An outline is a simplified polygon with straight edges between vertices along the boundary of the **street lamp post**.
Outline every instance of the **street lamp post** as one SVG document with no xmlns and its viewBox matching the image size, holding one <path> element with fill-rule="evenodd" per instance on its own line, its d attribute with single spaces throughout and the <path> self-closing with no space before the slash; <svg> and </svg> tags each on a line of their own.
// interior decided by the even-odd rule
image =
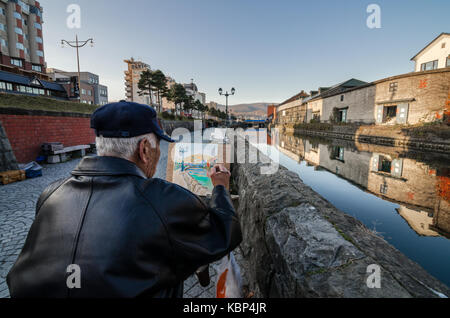
<svg viewBox="0 0 450 318">
<path fill-rule="evenodd" d="M 231 89 L 231 93 L 228 93 L 228 90 L 224 95 L 223 93 L 223 89 L 221 88 L 219 88 L 219 94 L 226 97 L 226 114 L 227 126 L 229 121 L 228 106 L 228 97 L 231 96 L 235 95 L 236 90 L 233 88 Z"/>
<path fill-rule="evenodd" d="M 91 47 L 93 47 L 94 43 L 93 39 L 91 38 L 85 41 L 79 41 L 78 39 L 78 35 L 76 35 L 76 40 L 74 41 L 61 40 L 61 45 L 64 49 L 64 45 L 66 44 L 72 48 L 76 48 L 77 56 L 78 77 L 78 89 L 79 99 L 81 103 L 81 84 L 80 69 L 79 52 L 79 48 L 81 48 L 85 46 L 89 43 L 91 44 Z"/>
</svg>

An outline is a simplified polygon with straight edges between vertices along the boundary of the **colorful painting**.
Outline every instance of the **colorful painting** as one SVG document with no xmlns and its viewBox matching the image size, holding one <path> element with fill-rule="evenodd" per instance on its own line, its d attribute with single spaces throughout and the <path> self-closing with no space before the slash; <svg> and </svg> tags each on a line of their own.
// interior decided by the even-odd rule
<svg viewBox="0 0 450 318">
<path fill-rule="evenodd" d="M 213 187 L 210 178 L 208 178 L 207 173 L 218 161 L 219 148 L 217 144 L 196 144 L 178 143 L 173 145 L 171 151 L 169 152 L 170 156 L 167 174 L 168 181 L 175 183 L 185 188 L 198 195 L 206 195 L 211 194 Z"/>
</svg>

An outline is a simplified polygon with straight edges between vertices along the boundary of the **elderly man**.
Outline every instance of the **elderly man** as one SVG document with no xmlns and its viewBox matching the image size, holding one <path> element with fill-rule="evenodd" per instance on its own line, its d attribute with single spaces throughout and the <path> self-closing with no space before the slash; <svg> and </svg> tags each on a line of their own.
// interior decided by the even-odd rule
<svg viewBox="0 0 450 318">
<path fill-rule="evenodd" d="M 239 245 L 242 239 L 240 226 L 227 191 L 230 174 L 224 167 L 214 167 L 210 174 L 214 188 L 209 208 L 196 196 L 184 188 L 153 177 L 155 173 L 160 154 L 159 144 L 161 139 L 173 142 L 158 125 L 156 112 L 149 106 L 122 101 L 101 107 L 92 115 L 91 126 L 96 132 L 98 157 L 85 157 L 69 178 L 52 184 L 41 194 L 36 207 L 36 218 L 32 226 L 21 254 L 6 278 L 12 298 L 37 297 L 71 298 L 112 297 L 183 297 L 183 281 L 194 273 L 199 267 L 222 258 Z"/>
</svg>

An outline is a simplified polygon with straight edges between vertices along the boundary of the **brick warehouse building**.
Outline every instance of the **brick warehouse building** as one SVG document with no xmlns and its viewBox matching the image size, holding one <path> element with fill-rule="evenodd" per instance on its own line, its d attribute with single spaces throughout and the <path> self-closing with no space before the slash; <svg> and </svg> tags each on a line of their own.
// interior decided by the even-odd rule
<svg viewBox="0 0 450 318">
<path fill-rule="evenodd" d="M 381 125 L 386 124 L 416 124 L 424 122 L 447 121 L 450 117 L 450 67 L 433 70 L 408 73 L 386 78 L 362 85 L 336 91 L 329 89 L 310 98 L 299 98 L 279 106 L 277 110 L 277 124 L 286 124 L 309 123 L 312 119 L 316 119 L 323 123 L 330 122 L 330 116 L 334 109 L 338 109 L 340 116 L 337 121 L 347 123 L 360 123 Z"/>
<path fill-rule="evenodd" d="M 43 43 L 42 24 L 42 9 L 38 1 L 30 0 L 0 0 L 0 63 L 3 70 L 20 69 L 26 71 L 31 71 L 41 73 L 45 73 L 45 63 Z"/>
</svg>

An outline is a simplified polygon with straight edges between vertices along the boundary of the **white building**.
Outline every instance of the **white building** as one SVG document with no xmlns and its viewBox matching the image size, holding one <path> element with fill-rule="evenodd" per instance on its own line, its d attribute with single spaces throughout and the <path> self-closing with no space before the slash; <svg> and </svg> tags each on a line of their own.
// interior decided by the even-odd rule
<svg viewBox="0 0 450 318">
<path fill-rule="evenodd" d="M 415 72 L 425 71 L 430 70 L 441 68 L 450 67 L 450 33 L 442 33 L 430 43 L 410 60 L 415 62 Z"/>
<path fill-rule="evenodd" d="M 198 89 L 197 85 L 193 83 L 189 83 L 191 84 L 183 84 L 184 87 L 188 96 L 192 96 L 195 102 L 196 100 L 200 101 L 202 104 L 206 104 L 206 94 L 204 93 L 199 92 Z"/>
</svg>

